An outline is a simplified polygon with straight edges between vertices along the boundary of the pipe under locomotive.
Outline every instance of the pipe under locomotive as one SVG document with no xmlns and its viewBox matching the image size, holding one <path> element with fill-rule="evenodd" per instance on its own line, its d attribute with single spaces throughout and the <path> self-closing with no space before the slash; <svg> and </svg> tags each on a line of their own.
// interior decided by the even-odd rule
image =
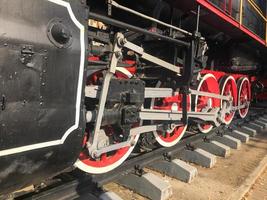
<svg viewBox="0 0 267 200">
<path fill-rule="evenodd" d="M 195 0 L 185 1 L 158 1 L 154 0 L 144 1 L 119 1 L 90 0 L 86 1 L 62 0 L 0 0 L 0 92 L 1 98 L 0 125 L 0 194 L 6 194 L 31 184 L 36 184 L 65 170 L 74 166 L 89 174 L 98 174 L 110 171 L 122 164 L 134 151 L 152 150 L 160 146 L 169 147 L 176 145 L 183 137 L 186 130 L 190 129 L 204 135 L 220 125 L 229 125 L 235 117 L 245 118 L 253 98 L 252 86 L 259 85 L 254 74 L 260 72 L 265 62 L 262 56 L 266 50 L 262 45 L 255 54 L 250 52 L 258 43 L 244 43 L 234 39 L 239 31 L 235 30 L 227 34 L 213 26 L 213 21 L 202 17 L 203 9 Z M 245 41 L 249 38 L 243 35 Z M 228 51 L 223 53 L 222 48 Z"/>
</svg>

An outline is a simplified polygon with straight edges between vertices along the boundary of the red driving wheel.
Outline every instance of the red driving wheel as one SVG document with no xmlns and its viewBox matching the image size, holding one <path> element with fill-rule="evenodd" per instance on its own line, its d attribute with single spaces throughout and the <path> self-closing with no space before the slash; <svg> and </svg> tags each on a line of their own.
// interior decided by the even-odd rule
<svg viewBox="0 0 267 200">
<path fill-rule="evenodd" d="M 229 94 L 232 98 L 231 105 L 229 104 L 231 103 L 224 100 L 221 100 L 221 108 L 223 108 L 223 105 L 226 105 L 226 108 L 230 106 L 237 106 L 237 86 L 235 80 L 232 76 L 226 76 L 228 75 L 224 76 L 220 79 L 220 83 L 221 95 L 228 96 Z M 234 117 L 235 113 L 235 111 L 231 111 L 230 113 L 226 113 L 224 119 L 224 123 L 228 125 L 231 123 Z"/>
<path fill-rule="evenodd" d="M 94 159 L 90 156 L 86 147 L 86 141 L 87 143 L 89 133 L 86 133 L 83 146 L 84 146 L 84 150 L 80 153 L 79 157 L 75 164 L 75 166 L 84 171 L 88 173 L 95 174 L 105 173 L 112 170 L 117 167 L 129 156 L 132 151 L 134 147 L 126 147 L 110 152 L 102 154 L 98 159 Z M 111 126 L 106 128 L 109 129 L 104 131 L 106 132 L 107 131 L 108 134 L 116 134 L 112 132 L 115 130 L 111 127 Z M 134 138 L 137 142 L 138 138 L 138 137 Z"/>
<path fill-rule="evenodd" d="M 193 102 L 194 102 L 194 108 L 195 112 L 207 112 L 211 109 L 215 107 L 220 107 L 221 105 L 220 101 L 218 98 L 214 98 L 206 96 L 196 95 Z M 197 87 L 197 91 L 207 92 L 215 94 L 220 94 L 220 89 L 217 80 L 214 75 L 207 73 L 209 74 L 205 74 L 201 79 Z M 197 124 L 198 129 L 203 133 L 207 133 L 211 131 L 213 127 L 213 125 L 209 122 L 204 122 L 200 124 Z"/>
<path fill-rule="evenodd" d="M 157 142 L 162 146 L 166 147 L 170 147 L 173 146 L 179 142 L 183 136 L 187 128 L 187 125 L 181 124 L 172 124 L 166 132 L 158 131 L 154 131 L 153 133 Z M 177 92 L 176 92 L 174 96 L 162 98 L 158 98 L 152 99 L 151 104 L 151 109 L 162 110 L 182 111 L 182 95 Z M 191 98 L 189 95 L 187 99 L 188 105 L 188 111 L 190 110 L 191 104 Z M 161 82 L 158 82 L 157 86 L 155 87 L 161 87 Z"/>
<path fill-rule="evenodd" d="M 237 82 L 238 90 L 238 106 L 246 105 L 245 106 L 245 108 L 242 108 L 238 110 L 239 115 L 241 118 L 245 118 L 247 115 L 249 110 L 249 106 L 251 99 L 251 89 L 250 82 L 247 77 L 242 77 L 244 78 L 240 78 Z"/>
<path fill-rule="evenodd" d="M 90 137 L 92 132 L 88 130 L 84 138 L 83 145 L 83 149 L 78 158 L 75 164 L 75 166 L 84 171 L 88 173 L 94 174 L 98 174 L 105 173 L 114 169 L 124 162 L 128 157 L 134 149 L 135 145 L 118 149 L 107 153 L 102 154 L 99 158 L 95 159 L 91 157 L 86 146 L 86 144 Z M 121 142 L 118 138 L 122 135 L 121 130 L 117 128 L 113 127 L 113 125 L 109 125 L 101 128 L 102 137 L 107 138 L 112 138 L 114 144 Z M 97 72 L 90 77 L 88 83 L 93 84 L 97 84 L 99 77 L 103 76 L 102 72 Z M 122 79 L 130 78 L 131 74 L 130 72 L 124 73 L 125 69 L 116 72 L 116 77 Z M 134 139 L 134 143 L 136 144 L 139 138 L 138 134 Z M 116 137 L 112 136 L 116 135 Z M 113 138 L 117 138 L 117 140 L 115 139 Z"/>
</svg>

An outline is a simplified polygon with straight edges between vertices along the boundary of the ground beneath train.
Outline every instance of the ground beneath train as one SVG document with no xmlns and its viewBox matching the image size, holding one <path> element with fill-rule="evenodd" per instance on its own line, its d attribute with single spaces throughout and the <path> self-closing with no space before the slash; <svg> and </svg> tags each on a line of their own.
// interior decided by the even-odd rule
<svg viewBox="0 0 267 200">
<path fill-rule="evenodd" d="M 217 163 L 214 168 L 210 169 L 203 168 L 199 166 L 194 165 L 198 170 L 198 177 L 190 184 L 181 182 L 153 171 L 152 172 L 162 177 L 165 181 L 170 182 L 173 187 L 173 196 L 170 200 L 208 200 L 206 199 L 215 200 L 225 200 L 231 198 L 235 193 L 239 193 L 240 188 L 242 188 L 250 175 L 255 172 L 256 169 L 262 161 L 267 155 L 267 130 L 266 132 L 256 136 L 255 138 L 250 138 L 249 144 L 243 144 L 240 150 L 231 150 L 231 156 L 227 158 L 223 158 L 217 157 Z M 249 200 L 266 199 L 267 191 L 267 171 L 260 177 L 247 195 Z M 122 199 L 142 200 L 147 199 L 136 194 L 136 193 L 114 183 L 111 183 L 104 186 L 104 189 L 108 191 L 112 191 L 118 194 Z M 151 172 L 151 170 L 147 169 L 146 170 Z"/>
<path fill-rule="evenodd" d="M 267 169 L 265 169 L 265 170 L 262 174 L 257 180 L 253 186 L 252 186 L 250 190 L 243 199 L 244 200 L 267 200 Z"/>
</svg>

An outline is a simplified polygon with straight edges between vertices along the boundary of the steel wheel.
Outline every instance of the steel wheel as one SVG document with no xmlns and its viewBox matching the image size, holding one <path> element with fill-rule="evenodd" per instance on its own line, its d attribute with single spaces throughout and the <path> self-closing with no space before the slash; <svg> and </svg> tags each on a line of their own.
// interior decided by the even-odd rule
<svg viewBox="0 0 267 200">
<path fill-rule="evenodd" d="M 233 97 L 231 105 L 229 104 L 231 103 L 223 100 L 221 100 L 221 108 L 223 108 L 224 103 L 227 107 L 232 106 L 236 106 L 237 104 L 237 86 L 235 80 L 232 76 L 225 76 L 221 78 L 220 83 L 221 95 L 227 96 L 230 95 Z M 228 125 L 232 122 L 233 119 L 235 114 L 235 111 L 233 111 L 231 112 L 226 114 L 224 118 L 224 123 Z"/>
<path fill-rule="evenodd" d="M 220 101 L 219 99 L 205 96 L 196 95 L 194 98 L 194 108 L 195 112 L 207 112 L 211 109 L 215 107 L 220 107 Z M 210 74 L 205 74 L 201 79 L 197 87 L 197 91 L 207 92 L 216 94 L 220 94 L 219 84 L 218 83 L 214 75 Z M 197 124 L 198 129 L 203 133 L 207 133 L 211 131 L 213 127 L 213 125 L 209 122 L 204 122 L 200 124 Z"/>
<path fill-rule="evenodd" d="M 114 169 L 120 165 L 126 160 L 133 150 L 135 146 L 130 146 L 132 147 L 126 147 L 116 150 L 115 151 L 103 154 L 97 159 L 93 159 L 89 154 L 87 148 L 84 148 L 84 149 L 80 154 L 78 159 L 75 164 L 75 166 L 79 168 L 79 169 L 88 173 L 95 174 L 99 174 L 108 172 Z M 108 130 L 107 134 L 115 134 L 111 132 L 115 130 L 111 127 L 107 128 Z M 135 136 L 135 144 L 137 143 L 139 136 Z M 89 140 L 87 139 L 89 134 L 88 133 L 84 140 L 85 141 Z"/>
<path fill-rule="evenodd" d="M 120 165 L 126 160 L 133 150 L 139 138 L 138 134 L 134 139 L 134 145 L 128 147 L 124 147 L 111 152 L 106 153 L 102 154 L 99 158 L 95 159 L 91 157 L 86 146 L 87 141 L 89 140 L 93 130 L 87 130 L 87 132 L 85 135 L 83 145 L 83 149 L 79 156 L 79 157 L 74 165 L 83 171 L 88 173 L 95 174 L 99 174 L 108 172 L 114 169 Z M 121 139 L 123 134 L 120 129 L 112 125 L 108 125 L 101 128 L 101 138 L 104 138 L 105 140 L 110 142 L 110 144 L 114 144 L 119 143 Z M 124 73 L 125 70 L 120 70 L 116 72 L 116 77 L 123 79 L 132 77 L 130 72 Z M 97 75 L 95 74 L 91 77 L 90 82 L 97 83 Z"/>
<path fill-rule="evenodd" d="M 154 131 L 153 133 L 156 140 L 160 145 L 166 147 L 170 147 L 175 145 L 180 141 L 184 134 L 187 128 L 187 125 L 179 124 L 172 124 L 166 132 Z M 151 104 L 151 109 L 164 110 L 182 111 L 182 95 L 178 93 L 177 92 L 174 96 L 170 97 L 162 98 L 158 98 L 152 99 Z M 191 104 L 191 99 L 189 95 L 188 97 L 188 110 L 190 110 Z M 159 80 L 156 87 L 161 87 L 161 83 Z"/>
<path fill-rule="evenodd" d="M 242 119 L 246 117 L 248 113 L 249 109 L 249 106 L 251 98 L 251 92 L 250 83 L 248 79 L 249 78 L 244 77 L 242 78 L 241 78 L 237 81 L 238 91 L 238 106 L 240 106 L 246 104 L 248 105 L 244 108 L 238 110 L 239 115 Z"/>
</svg>

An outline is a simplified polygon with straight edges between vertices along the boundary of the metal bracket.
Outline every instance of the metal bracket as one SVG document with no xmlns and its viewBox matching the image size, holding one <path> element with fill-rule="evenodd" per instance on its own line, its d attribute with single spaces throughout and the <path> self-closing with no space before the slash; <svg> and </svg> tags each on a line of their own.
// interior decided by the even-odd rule
<svg viewBox="0 0 267 200">
<path fill-rule="evenodd" d="M 165 160 L 169 162 L 171 162 L 173 159 L 173 155 L 169 152 L 167 152 L 163 154 L 164 161 Z"/>
<path fill-rule="evenodd" d="M 210 143 L 212 141 L 210 139 L 205 136 L 204 135 L 203 140 L 205 143 Z"/>
<path fill-rule="evenodd" d="M 21 48 L 21 54 L 20 59 L 21 63 L 26 65 L 31 62 L 32 58 L 34 54 L 33 47 L 32 45 L 23 45 Z"/>
<path fill-rule="evenodd" d="M 186 147 L 184 147 L 188 150 L 193 151 L 197 148 L 195 146 L 190 143 L 186 144 Z"/>
<path fill-rule="evenodd" d="M 143 168 L 139 165 L 135 165 L 135 172 L 134 173 L 138 176 L 140 177 L 144 175 L 145 172 Z"/>
</svg>

